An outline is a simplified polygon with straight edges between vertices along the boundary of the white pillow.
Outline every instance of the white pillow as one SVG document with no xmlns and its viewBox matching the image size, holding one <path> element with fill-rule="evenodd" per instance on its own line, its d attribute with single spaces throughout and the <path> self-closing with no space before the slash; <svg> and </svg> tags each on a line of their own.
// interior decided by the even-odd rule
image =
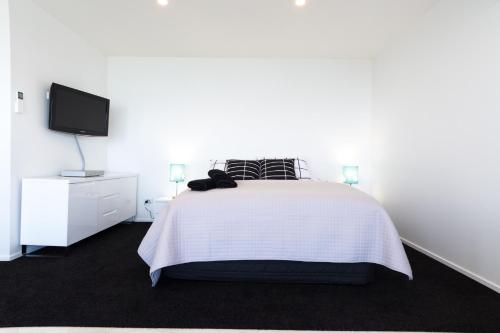
<svg viewBox="0 0 500 333">
<path fill-rule="evenodd" d="M 307 161 L 304 160 L 298 157 L 295 160 L 294 164 L 295 168 L 295 174 L 297 179 L 302 180 L 310 180 L 312 179 L 311 175 Z"/>
<path fill-rule="evenodd" d="M 214 160 L 210 160 L 209 170 L 216 169 L 226 171 L 226 165 L 227 161 L 226 159 L 222 159 L 216 160 L 218 159 L 212 159 Z"/>
</svg>

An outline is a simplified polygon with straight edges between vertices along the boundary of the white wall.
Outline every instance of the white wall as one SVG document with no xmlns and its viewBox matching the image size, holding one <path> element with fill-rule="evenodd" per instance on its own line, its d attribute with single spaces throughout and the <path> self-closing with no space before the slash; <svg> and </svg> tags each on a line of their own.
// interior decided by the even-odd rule
<svg viewBox="0 0 500 333">
<path fill-rule="evenodd" d="M 500 2 L 491 0 L 441 0 L 428 14 L 418 27 L 401 42 L 388 50 L 375 61 L 374 82 L 374 138 L 376 155 L 373 191 L 386 207 L 404 238 L 461 268 L 468 274 L 500 291 L 500 81 Z"/>
<path fill-rule="evenodd" d="M 12 213 L 10 233 L 10 254 L 14 255 L 19 252 L 19 222 L 21 181 L 22 177 L 54 175 L 62 169 L 80 168 L 80 162 L 73 138 L 69 135 L 48 131 L 48 105 L 45 95 L 53 81 L 97 94 L 106 96 L 107 86 L 107 59 L 82 39 L 41 9 L 30 0 L 10 0 L 10 16 L 12 64 L 12 99 L 17 91 L 23 91 L 25 98 L 25 114 L 12 114 L 12 206 Z M 106 169 L 106 138 L 84 138 L 82 146 L 86 153 L 89 168 Z"/>
<path fill-rule="evenodd" d="M 10 176 L 11 146 L 11 107 L 10 98 L 11 94 L 10 41 L 9 12 L 9 7 L 8 0 L 0 0 L 0 215 L 2 219 L 0 222 L 0 260 L 6 260 L 10 259 L 10 250 L 9 246 L 10 240 L 10 184 L 11 180 Z"/>
<path fill-rule="evenodd" d="M 139 204 L 142 208 L 143 199 L 175 194 L 174 185 L 168 182 L 168 165 L 173 162 L 183 162 L 189 165 L 188 175 L 190 179 L 206 176 L 209 159 L 302 156 L 309 160 L 315 177 L 333 180 L 340 178 L 342 164 L 355 163 L 360 165 L 361 187 L 370 190 L 370 153 L 368 145 L 369 138 L 371 91 L 371 61 L 358 60 L 326 60 L 186 58 L 111 58 L 109 62 L 109 94 L 112 101 L 112 111 L 108 157 L 110 170 L 128 170 L 140 173 Z M 142 209 L 139 216 L 147 217 Z"/>
</svg>

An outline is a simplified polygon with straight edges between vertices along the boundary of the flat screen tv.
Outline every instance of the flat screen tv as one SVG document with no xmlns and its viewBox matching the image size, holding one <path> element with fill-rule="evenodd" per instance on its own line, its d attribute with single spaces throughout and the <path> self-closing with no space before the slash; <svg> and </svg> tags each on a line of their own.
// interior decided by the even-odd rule
<svg viewBox="0 0 500 333">
<path fill-rule="evenodd" d="M 108 136 L 109 114 L 110 101 L 108 99 L 55 83 L 53 83 L 50 90 L 49 125 L 49 129 L 69 133 L 94 136 Z"/>
</svg>

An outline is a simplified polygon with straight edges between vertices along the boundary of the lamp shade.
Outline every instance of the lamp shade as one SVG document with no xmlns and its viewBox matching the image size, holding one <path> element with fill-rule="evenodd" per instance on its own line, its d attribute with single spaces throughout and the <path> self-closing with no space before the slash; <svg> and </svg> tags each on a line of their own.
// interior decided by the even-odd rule
<svg viewBox="0 0 500 333">
<path fill-rule="evenodd" d="M 344 183 L 347 184 L 351 185 L 360 183 L 359 182 L 359 167 L 357 166 L 343 166 L 343 171 Z"/>
<path fill-rule="evenodd" d="M 170 164 L 170 182 L 181 182 L 185 181 L 185 165 L 183 164 Z"/>
</svg>

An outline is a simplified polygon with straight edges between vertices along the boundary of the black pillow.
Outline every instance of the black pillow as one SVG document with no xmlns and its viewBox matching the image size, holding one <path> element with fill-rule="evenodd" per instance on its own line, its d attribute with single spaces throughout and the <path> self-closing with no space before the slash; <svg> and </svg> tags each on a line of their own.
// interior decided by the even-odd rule
<svg viewBox="0 0 500 333">
<path fill-rule="evenodd" d="M 190 181 L 187 185 L 191 190 L 196 191 L 207 191 L 213 189 L 217 187 L 216 181 L 211 178 L 207 178 L 209 179 L 202 179 L 194 180 Z"/>
<path fill-rule="evenodd" d="M 259 161 L 261 168 L 260 177 L 261 179 L 276 180 L 297 180 L 295 172 L 294 159 L 264 159 Z"/>
<path fill-rule="evenodd" d="M 226 173 L 230 176 L 235 180 L 254 180 L 259 179 L 260 173 L 260 165 L 259 161 L 253 160 L 237 160 L 233 159 L 231 160 L 227 160 L 226 167 Z"/>
<path fill-rule="evenodd" d="M 215 169 L 213 169 L 208 172 L 209 177 L 215 181 L 216 183 L 217 188 L 232 188 L 237 187 L 237 184 L 232 177 L 225 172 L 221 170 Z"/>
</svg>

